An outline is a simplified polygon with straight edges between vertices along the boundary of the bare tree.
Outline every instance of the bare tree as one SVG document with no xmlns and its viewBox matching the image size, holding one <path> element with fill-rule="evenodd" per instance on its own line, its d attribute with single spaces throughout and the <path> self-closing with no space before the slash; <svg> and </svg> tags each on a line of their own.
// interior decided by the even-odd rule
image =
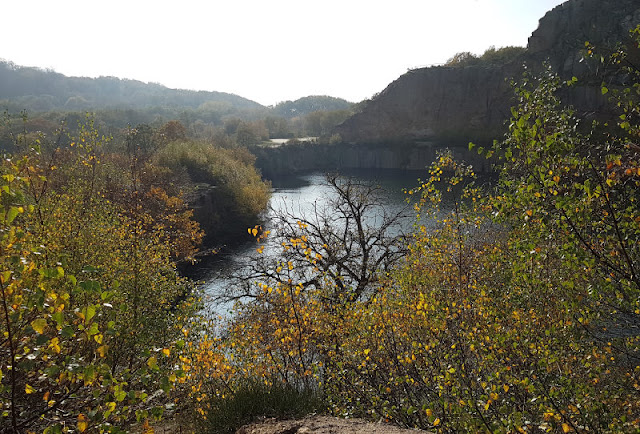
<svg viewBox="0 0 640 434">
<path fill-rule="evenodd" d="M 379 280 L 406 252 L 406 242 L 403 226 L 407 226 L 409 214 L 407 207 L 392 213 L 386 205 L 380 187 L 348 178 L 343 178 L 336 175 L 326 175 L 326 181 L 331 188 L 331 196 L 325 201 L 317 201 L 306 211 L 299 208 L 297 212 L 288 205 L 274 212 L 264 254 L 252 259 L 248 264 L 236 273 L 235 279 L 238 283 L 226 296 L 232 298 L 253 297 L 261 285 L 295 285 L 304 289 L 321 289 L 327 305 L 360 301 L 367 301 L 376 291 Z"/>
</svg>

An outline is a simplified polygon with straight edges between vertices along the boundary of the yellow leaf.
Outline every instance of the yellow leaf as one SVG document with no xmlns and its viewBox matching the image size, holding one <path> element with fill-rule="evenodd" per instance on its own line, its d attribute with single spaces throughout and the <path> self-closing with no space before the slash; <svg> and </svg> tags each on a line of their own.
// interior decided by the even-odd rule
<svg viewBox="0 0 640 434">
<path fill-rule="evenodd" d="M 441 421 L 440 418 L 436 418 L 433 423 L 434 426 L 438 426 L 439 425 Z"/>
<path fill-rule="evenodd" d="M 432 410 L 429 408 L 428 407 L 425 411 L 426 415 L 429 417 L 433 416 L 432 415 Z"/>
<path fill-rule="evenodd" d="M 26 384 L 25 387 L 25 393 L 27 394 L 31 394 L 35 392 L 36 391 L 35 388 L 34 388 L 28 384 Z"/>
<path fill-rule="evenodd" d="M 83 432 L 88 428 L 88 421 L 85 415 L 81 413 L 81 414 L 78 415 L 78 421 L 77 425 L 78 431 Z"/>
<path fill-rule="evenodd" d="M 61 352 L 61 348 L 59 344 L 59 339 L 58 337 L 54 337 L 50 342 L 48 348 L 50 348 L 55 352 L 59 354 Z"/>
<path fill-rule="evenodd" d="M 166 348 L 164 348 L 163 350 L 162 348 L 162 353 L 166 356 L 168 357 L 170 354 L 170 349 Z"/>
<path fill-rule="evenodd" d="M 154 431 L 153 427 L 150 426 L 148 419 L 145 419 L 144 424 L 143 422 L 142 430 L 143 434 L 154 434 L 155 431 Z"/>
<path fill-rule="evenodd" d="M 31 322 L 32 327 L 37 333 L 42 334 L 47 324 L 47 320 L 43 318 L 39 318 Z"/>
<path fill-rule="evenodd" d="M 563 423 L 562 426 L 563 432 L 566 433 L 567 433 L 571 431 L 571 427 L 566 423 Z"/>
<path fill-rule="evenodd" d="M 147 364 L 150 368 L 155 369 L 157 366 L 157 361 L 156 357 L 151 357 L 147 360 Z"/>
<path fill-rule="evenodd" d="M 108 347 L 107 345 L 103 345 L 99 347 L 98 346 L 97 351 L 100 356 L 101 357 L 105 357 L 106 352 L 107 352 Z"/>
</svg>

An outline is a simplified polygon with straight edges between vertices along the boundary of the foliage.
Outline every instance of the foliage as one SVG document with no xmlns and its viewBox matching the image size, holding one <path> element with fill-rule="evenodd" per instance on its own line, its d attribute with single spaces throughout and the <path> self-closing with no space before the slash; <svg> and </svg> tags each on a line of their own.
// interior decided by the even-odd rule
<svg viewBox="0 0 640 434">
<path fill-rule="evenodd" d="M 18 99 L 21 110 L 46 111 L 53 109 L 91 110 L 120 107 L 143 109 L 156 106 L 190 108 L 195 109 L 205 103 L 216 102 L 223 105 L 228 104 L 237 111 L 261 108 L 259 104 L 236 95 L 220 92 L 193 91 L 168 88 L 156 83 L 145 83 L 134 80 L 111 77 L 88 78 L 84 77 L 67 77 L 55 71 L 29 67 L 22 67 L 6 61 L 0 61 L 0 99 L 6 99 L 10 101 Z M 76 103 L 75 107 L 69 106 Z"/>
<path fill-rule="evenodd" d="M 479 65 L 504 65 L 512 62 L 521 57 L 526 50 L 524 47 L 510 46 L 502 47 L 498 49 L 492 46 L 486 50 L 482 55 L 478 56 L 470 52 L 461 52 L 456 54 L 446 62 L 445 66 L 452 66 L 457 67 Z"/>
<path fill-rule="evenodd" d="M 344 99 L 327 96 L 307 96 L 294 101 L 286 101 L 278 103 L 274 108 L 274 112 L 278 115 L 287 118 L 300 117 L 314 112 L 321 111 L 331 112 L 332 111 L 341 111 L 348 110 L 352 104 Z"/>
<path fill-rule="evenodd" d="M 328 136 L 336 126 L 343 122 L 352 115 L 351 111 L 347 110 L 334 110 L 332 111 L 317 111 L 307 114 L 304 118 L 304 126 L 306 135 L 315 137 Z"/>
<path fill-rule="evenodd" d="M 238 380 L 278 382 L 319 390 L 333 414 L 382 419 L 406 426 L 443 432 L 636 432 L 640 425 L 638 74 L 634 69 L 624 68 L 620 87 L 620 76 L 609 75 L 601 93 L 611 95 L 619 113 L 607 124 L 582 125 L 572 110 L 563 107 L 558 95 L 572 89 L 576 79 L 564 83 L 546 67 L 538 76 L 528 75 L 515 88 L 518 103 L 512 110 L 509 132 L 503 141 L 483 153 L 498 159 L 500 178 L 496 189 L 482 188 L 474 182 L 474 171 L 443 153 L 430 168 L 428 178 L 408 192 L 421 219 L 408 245 L 408 252 L 390 268 L 378 270 L 377 279 L 367 280 L 362 291 L 346 265 L 334 272 L 321 264 L 331 261 L 335 230 L 322 216 L 342 217 L 340 205 L 334 213 L 315 212 L 322 217 L 316 222 L 299 216 L 275 234 L 283 252 L 275 260 L 280 261 L 249 278 L 256 282 L 241 294 L 235 315 L 201 349 L 194 347 L 185 384 L 194 384 L 203 411 L 220 397 L 233 398 L 240 390 Z M 335 245 L 357 245 L 362 238 L 343 236 Z M 366 261 L 365 255 L 347 255 L 362 266 Z M 345 223 L 337 234 L 357 234 Z M 258 226 L 249 231 L 263 240 Z"/>
<path fill-rule="evenodd" d="M 154 216 L 143 211 L 135 163 L 119 172 L 121 189 L 128 190 L 128 201 L 107 200 L 106 177 L 115 167 L 101 148 L 108 138 L 100 136 L 90 122 L 80 128 L 80 135 L 71 137 L 68 147 L 42 146 L 46 137 L 33 138 L 21 133 L 15 135 L 16 145 L 23 153 L 3 160 L 0 198 L 2 202 L 1 297 L 0 395 L 2 432 L 66 432 L 73 431 L 120 432 L 133 421 L 162 416 L 167 394 L 180 374 L 171 370 L 182 330 L 197 307 L 191 297 L 193 288 L 176 274 L 166 224 L 157 219 L 161 216 L 168 222 L 177 208 L 169 206 Z M 161 195 L 167 202 L 173 199 Z"/>
<path fill-rule="evenodd" d="M 204 229 L 210 240 L 222 240 L 230 234 L 237 234 L 247 226 L 255 224 L 259 216 L 266 207 L 270 194 L 270 185 L 262 180 L 260 175 L 254 166 L 255 157 L 244 148 L 222 148 L 201 142 L 189 141 L 178 141 L 169 144 L 155 155 L 155 165 L 169 168 L 176 174 L 183 174 L 203 189 L 210 189 L 213 205 L 205 209 L 208 223 Z"/>
</svg>

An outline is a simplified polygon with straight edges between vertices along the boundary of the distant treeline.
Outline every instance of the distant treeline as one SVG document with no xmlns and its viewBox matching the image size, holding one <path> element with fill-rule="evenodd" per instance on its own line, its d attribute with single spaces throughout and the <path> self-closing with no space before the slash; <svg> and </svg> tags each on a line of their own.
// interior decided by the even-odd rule
<svg viewBox="0 0 640 434">
<path fill-rule="evenodd" d="M 354 105 L 343 99 L 327 96 L 307 96 L 294 101 L 285 101 L 269 107 L 230 93 L 171 89 L 159 84 L 112 77 L 87 78 L 83 77 L 69 77 L 51 70 L 19 66 L 7 61 L 0 61 L 0 109 L 13 113 L 28 112 L 31 125 L 44 132 L 53 132 L 63 119 L 73 126 L 83 119 L 86 112 L 92 112 L 103 130 L 113 133 L 132 125 L 146 124 L 158 127 L 171 120 L 179 120 L 187 129 L 190 135 L 210 141 L 230 138 L 239 144 L 251 144 L 272 138 L 292 138 L 304 136 L 319 136 L 328 134 L 332 127 L 351 115 Z"/>
</svg>

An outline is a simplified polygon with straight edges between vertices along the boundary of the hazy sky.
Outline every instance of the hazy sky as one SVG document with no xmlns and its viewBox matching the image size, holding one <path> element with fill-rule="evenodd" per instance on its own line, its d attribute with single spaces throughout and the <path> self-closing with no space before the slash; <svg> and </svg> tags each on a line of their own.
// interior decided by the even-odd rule
<svg viewBox="0 0 640 434">
<path fill-rule="evenodd" d="M 527 39 L 544 13 L 565 0 L 181 0 L 106 0 L 21 0 L 5 2 L 2 7 L 2 26 L 3 40 L 0 44 L 0 58 L 22 65 L 53 69 L 68 76 L 113 76 L 160 83 L 169 87 L 234 93 L 266 105 L 310 95 L 332 95 L 356 102 L 379 92 L 410 68 L 445 62 L 457 52 L 470 51 L 479 55 L 489 46 L 526 45 Z"/>
</svg>

